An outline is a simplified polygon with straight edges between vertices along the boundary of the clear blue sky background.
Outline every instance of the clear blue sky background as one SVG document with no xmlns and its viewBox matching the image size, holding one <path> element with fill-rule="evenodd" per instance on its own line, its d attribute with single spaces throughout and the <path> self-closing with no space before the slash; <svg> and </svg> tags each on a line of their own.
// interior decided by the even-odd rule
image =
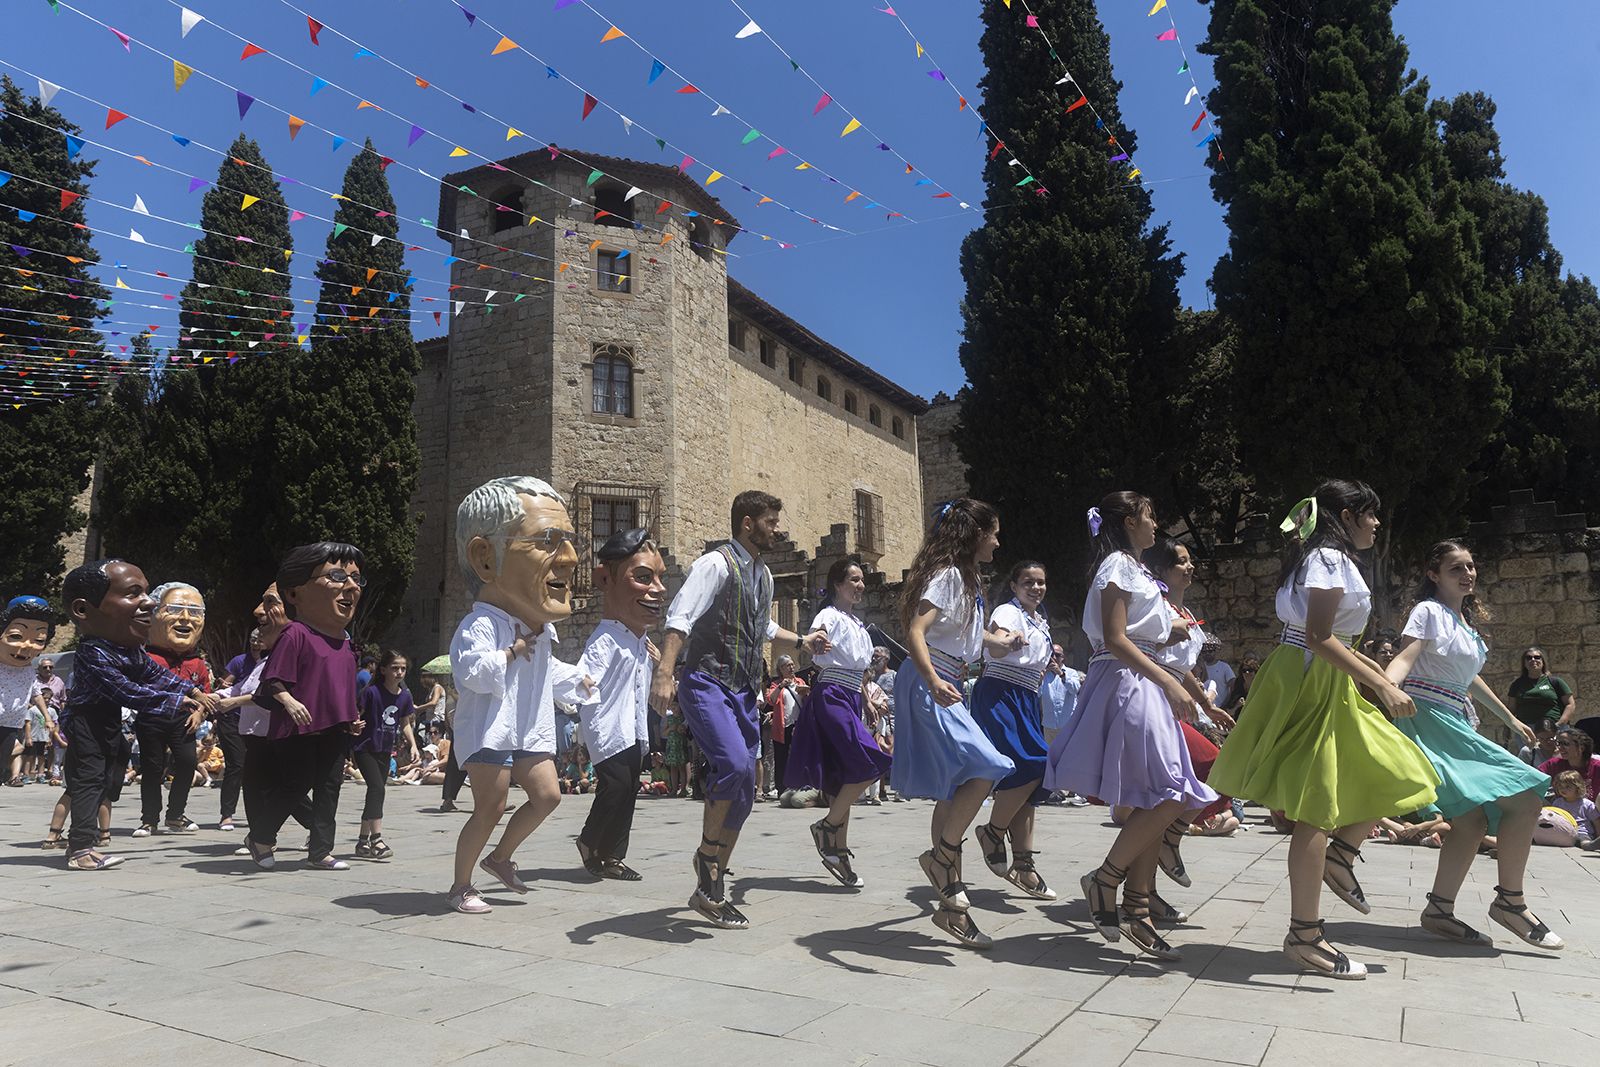
<svg viewBox="0 0 1600 1067">
<path fill-rule="evenodd" d="M 786 251 L 746 234 L 732 243 L 731 273 L 822 336 L 923 395 L 959 387 L 959 241 L 980 220 L 982 143 L 970 112 L 957 112 L 951 84 L 977 102 L 979 4 L 973 0 L 891 0 L 950 81 L 929 78 L 900 25 L 869 0 L 738 0 L 747 12 L 842 103 L 812 117 L 817 92 L 762 35 L 735 40 L 746 19 L 732 0 L 589 0 L 552 12 L 552 0 L 462 0 L 481 20 L 472 27 L 451 0 L 292 0 L 330 27 L 313 48 L 303 15 L 282 0 L 194 0 L 191 7 L 209 20 L 181 38 L 179 8 L 165 0 L 67 0 L 83 11 L 259 98 L 242 123 L 233 92 L 197 75 L 174 94 L 171 62 L 133 43 L 130 55 L 111 33 L 66 8 L 54 15 L 45 0 L 10 0 L 1 69 L 32 90 L 36 74 L 65 87 L 55 102 L 92 140 L 210 180 L 221 160 L 201 144 L 224 148 L 241 128 L 259 141 L 277 172 L 335 190 L 352 152 L 308 126 L 294 142 L 272 104 L 437 176 L 475 161 L 446 158 L 455 144 L 493 158 L 536 147 L 529 138 L 505 142 L 506 124 L 574 149 L 678 163 L 636 127 L 630 135 L 604 105 L 580 122 L 582 94 L 572 80 L 690 154 L 731 177 L 711 187 L 743 223 L 798 246 Z M 1495 97 L 1510 179 L 1547 198 L 1555 242 L 1574 272 L 1600 275 L 1600 220 L 1587 200 L 1600 162 L 1594 119 L 1600 35 L 1587 5 L 1491 3 L 1403 0 L 1395 20 L 1437 96 L 1481 88 Z M 1188 267 L 1181 293 L 1189 306 L 1208 307 L 1207 279 L 1227 237 L 1189 127 L 1200 105 L 1183 106 L 1189 80 L 1177 74 L 1176 45 L 1153 39 L 1168 26 L 1143 0 L 1102 0 L 1126 120 L 1139 134 L 1138 162 Z M 118 209 L 140 194 L 154 216 L 197 222 L 199 199 L 185 179 L 91 146 L 85 153 L 101 160 L 88 211 L 110 284 L 116 264 L 187 278 L 187 258 L 117 237 L 135 226 L 150 242 L 181 248 L 194 231 Z M 445 246 L 424 225 L 402 221 L 401 236 L 427 251 L 410 253 L 418 311 L 444 310 Z M 397 164 L 388 170 L 402 219 L 436 217 L 437 184 Z M 1202 93 L 1212 88 L 1209 63 L 1193 49 L 1205 36 L 1208 10 L 1192 0 L 1170 0 Z M 769 142 L 740 146 L 750 125 L 826 169 L 864 198 L 844 205 L 847 189 L 765 157 Z M 851 113 L 956 197 L 933 201 L 865 131 L 838 137 Z M 336 36 L 334 29 L 498 117 L 470 113 Z M 177 316 L 159 297 L 120 294 L 164 309 L 117 308 L 114 317 L 158 324 L 170 344 Z M 739 182 L 857 235 L 831 233 L 740 190 Z M 309 218 L 292 226 L 299 249 L 320 255 L 329 225 Z M 363 110 L 332 85 L 311 97 L 311 78 L 276 58 L 281 56 L 383 107 Z M 490 57 L 499 31 L 541 56 L 568 78 L 549 79 L 543 66 L 520 51 Z M 289 206 L 328 218 L 333 204 L 319 193 L 289 186 Z M 706 92 L 681 95 L 673 72 L 647 86 L 650 61 L 635 42 Z M 218 24 L 273 52 L 240 62 L 241 44 Z M 135 116 L 105 131 L 105 110 L 75 92 Z M 127 275 L 129 286 L 175 292 L 179 284 Z M 887 222 L 874 200 L 920 221 Z M 187 149 L 138 119 L 194 139 Z M 406 146 L 413 121 L 436 134 Z M 609 22 L 631 38 L 601 44 Z M 713 117 L 710 96 L 738 114 Z M 310 260 L 295 256 L 295 272 L 310 275 Z M 301 281 L 295 296 L 315 296 L 313 284 Z M 429 315 L 417 335 L 438 334 Z"/>
</svg>

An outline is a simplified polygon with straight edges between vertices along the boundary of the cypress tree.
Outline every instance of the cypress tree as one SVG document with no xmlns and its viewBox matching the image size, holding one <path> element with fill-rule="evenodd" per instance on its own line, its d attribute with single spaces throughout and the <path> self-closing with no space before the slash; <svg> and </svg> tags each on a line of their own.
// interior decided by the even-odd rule
<svg viewBox="0 0 1600 1067">
<path fill-rule="evenodd" d="M 1215 56 L 1216 83 L 1207 107 L 1220 118 L 1222 147 L 1230 165 L 1212 168 L 1212 191 L 1225 207 L 1230 243 L 1212 278 L 1218 309 L 1236 325 L 1238 394 L 1249 399 L 1236 410 L 1240 455 L 1267 507 L 1305 496 L 1320 477 L 1332 474 L 1369 480 L 1384 498 L 1386 541 L 1380 541 L 1380 583 L 1391 546 L 1410 556 L 1425 541 L 1457 528 L 1472 479 L 1466 468 L 1503 415 L 1503 400 L 1482 350 L 1486 326 L 1475 309 L 1483 285 L 1473 224 L 1430 116 L 1427 83 L 1406 70 L 1407 52 L 1390 23 L 1393 0 L 1213 0 L 1206 53 Z"/>
<path fill-rule="evenodd" d="M 381 635 L 398 612 L 414 566 L 416 524 L 409 511 L 420 462 L 412 405 L 420 362 L 410 328 L 411 279 L 406 270 L 393 199 L 380 157 L 369 140 L 347 169 L 325 254 L 316 271 L 321 284 L 310 355 L 294 362 L 289 409 L 279 418 L 276 443 L 279 458 L 270 495 L 278 510 L 273 526 L 306 541 L 326 538 L 354 543 L 364 551 L 368 584 L 353 631 L 359 640 Z"/>
<path fill-rule="evenodd" d="M 6 266 L 0 298 L 0 371 L 5 383 L 0 394 L 0 541 L 0 594 L 54 593 L 68 561 L 61 539 L 82 528 L 87 516 L 76 502 L 89 484 L 95 437 L 93 394 L 103 378 L 103 338 L 94 325 L 104 314 L 108 291 L 89 276 L 99 257 L 84 221 L 84 201 L 95 166 L 79 152 L 69 157 L 67 137 L 79 135 L 80 128 L 5 77 L 0 79 L 0 170 L 9 176 L 0 190 L 0 265 Z"/>
<path fill-rule="evenodd" d="M 984 5 L 984 112 L 991 129 L 1037 176 L 1027 187 L 1003 150 L 985 163 L 986 221 L 963 241 L 961 263 L 966 289 L 961 359 L 971 386 L 956 435 L 975 495 L 996 505 L 1002 517 L 1002 554 L 1037 557 L 1052 568 L 1053 599 L 1072 604 L 1086 552 L 1085 511 L 1110 489 L 1138 489 L 1159 497 L 1171 484 L 1161 467 L 1170 437 L 1160 398 L 1169 386 L 1166 344 L 1173 330 L 1182 257 L 1170 254 L 1165 227 L 1152 228 L 1150 195 L 1112 157 L 1125 151 L 1137 160 L 1136 136 L 1122 121 L 1105 33 L 1091 0 L 1041 0 L 1030 9 L 1052 34 L 1077 86 L 1056 89 L 1061 66 L 1037 33 L 1025 26 L 1022 8 Z M 1082 90 L 1106 123 L 1102 129 L 1088 107 L 1065 111 Z"/>
</svg>

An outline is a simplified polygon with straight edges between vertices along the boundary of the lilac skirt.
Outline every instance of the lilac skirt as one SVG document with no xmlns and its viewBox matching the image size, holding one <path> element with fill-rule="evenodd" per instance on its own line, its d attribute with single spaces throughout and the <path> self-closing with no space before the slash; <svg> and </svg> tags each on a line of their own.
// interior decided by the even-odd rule
<svg viewBox="0 0 1600 1067">
<path fill-rule="evenodd" d="M 1108 804 L 1150 809 L 1167 800 L 1179 800 L 1186 809 L 1201 808 L 1216 800 L 1219 795 L 1199 779 L 1192 765 L 1180 726 L 1159 686 L 1118 662 L 1106 661 L 1091 664 L 1080 692 L 1074 720 L 1058 734 L 1051 746 L 1044 786 L 1098 798 Z"/>
<path fill-rule="evenodd" d="M 890 775 L 891 758 L 879 749 L 860 718 L 861 693 L 831 682 L 823 682 L 813 687 L 790 734 L 785 776 L 785 787 L 811 786 L 830 796 L 837 795 L 843 785 L 872 781 Z"/>
</svg>

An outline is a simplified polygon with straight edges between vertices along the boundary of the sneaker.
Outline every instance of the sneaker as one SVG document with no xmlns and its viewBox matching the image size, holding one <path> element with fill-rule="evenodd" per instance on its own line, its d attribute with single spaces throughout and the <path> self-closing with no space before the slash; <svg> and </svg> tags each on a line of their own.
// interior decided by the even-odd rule
<svg viewBox="0 0 1600 1067">
<path fill-rule="evenodd" d="M 142 824 L 136 830 L 132 832 L 131 836 L 137 838 L 152 836 L 156 831 L 156 827 L 152 824 Z"/>
<path fill-rule="evenodd" d="M 528 893 L 528 886 L 519 878 L 514 862 L 510 859 L 499 861 L 494 860 L 491 853 L 480 861 L 479 868 L 495 877 L 508 889 L 519 894 L 524 894 Z"/>
<path fill-rule="evenodd" d="M 166 831 L 170 833 L 194 833 L 200 830 L 200 826 L 186 817 L 181 817 L 176 820 L 167 820 L 165 824 Z"/>
<path fill-rule="evenodd" d="M 451 906 L 455 911 L 465 914 L 477 914 L 486 913 L 492 910 L 492 906 L 485 900 L 474 886 L 468 885 L 459 889 L 454 889 L 449 892 L 448 899 Z"/>
<path fill-rule="evenodd" d="M 1078 807 L 1088 806 L 1090 802 L 1084 797 L 1074 794 L 1069 794 L 1066 799 L 1065 803 L 1069 806 Z"/>
</svg>

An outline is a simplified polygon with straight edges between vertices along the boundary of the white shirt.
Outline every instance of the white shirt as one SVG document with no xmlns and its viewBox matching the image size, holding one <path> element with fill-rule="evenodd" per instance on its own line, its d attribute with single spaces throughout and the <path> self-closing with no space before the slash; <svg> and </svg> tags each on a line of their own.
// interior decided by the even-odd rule
<svg viewBox="0 0 1600 1067">
<path fill-rule="evenodd" d="M 1053 646 L 1048 625 L 1042 617 L 1026 613 L 1014 599 L 996 607 L 989 617 L 990 624 L 1015 633 L 1022 633 L 1028 641 L 1022 648 L 1013 650 L 1002 657 L 996 657 L 985 648 L 983 655 L 985 660 L 992 660 L 1034 670 L 1043 670 L 1049 663 Z"/>
<path fill-rule="evenodd" d="M 1228 698 L 1236 678 L 1236 674 L 1229 664 L 1219 659 L 1205 667 L 1201 681 L 1206 685 L 1214 703 L 1218 704 Z"/>
<path fill-rule="evenodd" d="M 1421 648 L 1409 676 L 1446 682 L 1463 687 L 1470 687 L 1472 681 L 1480 673 L 1487 658 L 1487 647 L 1482 637 L 1455 612 L 1436 600 L 1429 599 L 1419 603 L 1412 609 L 1402 635 L 1417 638 Z"/>
<path fill-rule="evenodd" d="M 271 711 L 251 701 L 240 707 L 239 732 L 247 736 L 266 736 L 270 728 Z M 258 690 L 268 657 L 263 656 L 254 666 L 249 674 L 221 692 L 224 697 L 234 697 L 252 694 Z"/>
<path fill-rule="evenodd" d="M 1190 621 L 1187 639 L 1158 649 L 1152 657 L 1155 662 L 1180 674 L 1188 673 L 1198 661 L 1206 637 L 1197 622 Z M 1169 621 L 1175 621 L 1181 619 L 1179 611 L 1168 603 Z"/>
<path fill-rule="evenodd" d="M 1064 668 L 1064 675 L 1058 675 L 1053 671 L 1047 671 L 1040 692 L 1042 726 L 1047 729 L 1061 730 L 1072 720 L 1076 708 L 1077 696 L 1084 677 L 1083 673 L 1071 668 Z"/>
<path fill-rule="evenodd" d="M 822 668 L 842 668 L 862 673 L 870 664 L 873 645 L 865 625 L 856 617 L 833 606 L 828 606 L 820 610 L 812 621 L 809 632 L 824 630 L 832 646 L 829 651 L 813 656 L 813 663 Z"/>
<path fill-rule="evenodd" d="M 32 666 L 17 668 L 0 666 L 0 728 L 22 728 L 27 721 L 31 694 L 34 690 L 36 673 Z"/>
<path fill-rule="evenodd" d="M 453 728 L 462 761 L 487 748 L 497 752 L 523 751 L 556 754 L 555 699 L 576 704 L 581 697 L 583 673 L 577 668 L 554 659 L 551 648 L 557 640 L 554 627 L 547 623 L 532 644 L 531 657 L 507 659 L 507 649 L 513 644 L 519 623 L 502 610 L 478 600 L 459 625 L 450 646 L 452 669 L 459 693 Z"/>
<path fill-rule="evenodd" d="M 919 597 L 939 610 L 924 635 L 927 645 L 961 661 L 970 662 L 979 657 L 982 647 L 982 618 L 976 601 L 967 591 L 959 569 L 953 566 L 934 573 Z"/>
<path fill-rule="evenodd" d="M 725 556 L 719 551 L 705 553 L 692 564 L 683 584 L 669 606 L 665 624 L 666 629 L 688 635 L 697 621 L 711 608 L 729 577 L 729 567 Z M 770 641 L 775 637 L 779 628 L 775 620 L 768 619 L 765 638 Z M 749 556 L 736 541 L 729 544 L 733 551 Z"/>
<path fill-rule="evenodd" d="M 653 670 L 645 635 L 636 636 L 619 621 L 607 619 L 598 624 L 586 643 L 578 668 L 594 686 L 578 709 L 584 743 L 593 763 L 597 764 L 632 747 L 648 745 L 648 696 Z"/>
<path fill-rule="evenodd" d="M 1354 561 L 1339 549 L 1322 546 L 1308 554 L 1301 567 L 1288 583 L 1281 586 L 1276 595 L 1276 613 L 1283 623 L 1304 629 L 1306 625 L 1310 589 L 1337 589 L 1343 592 L 1333 623 L 1333 633 L 1347 637 L 1360 634 L 1365 627 L 1371 608 L 1371 593 Z"/>
<path fill-rule="evenodd" d="M 1103 590 L 1112 586 L 1129 594 L 1126 634 L 1129 638 L 1159 645 L 1167 640 L 1171 631 L 1171 619 L 1166 602 L 1153 576 L 1128 553 L 1118 551 L 1101 562 L 1087 595 L 1082 613 L 1083 629 L 1094 647 L 1104 648 L 1104 626 L 1101 614 Z"/>
</svg>

